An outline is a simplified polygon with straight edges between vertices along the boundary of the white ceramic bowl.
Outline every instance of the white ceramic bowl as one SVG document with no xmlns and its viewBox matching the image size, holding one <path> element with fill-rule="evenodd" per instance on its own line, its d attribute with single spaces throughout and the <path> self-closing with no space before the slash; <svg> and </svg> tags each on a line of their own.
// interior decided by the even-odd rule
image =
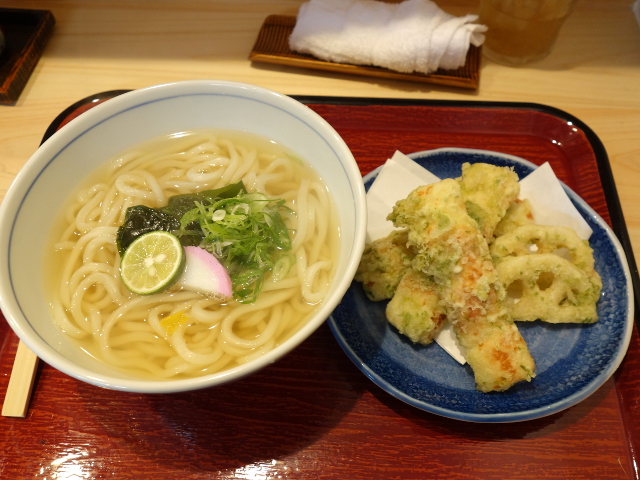
<svg viewBox="0 0 640 480">
<path fill-rule="evenodd" d="M 350 150 L 334 129 L 311 109 L 287 96 L 253 85 L 219 81 L 187 81 L 149 87 L 121 95 L 95 107 L 73 120 L 48 139 L 27 162 L 16 178 L 0 207 L 0 256 L 0 304 L 7 321 L 22 341 L 46 363 L 77 379 L 106 388 L 147 393 L 164 393 L 192 390 L 221 384 L 254 372 L 272 363 L 300 344 L 323 323 L 343 297 L 355 273 L 364 245 L 366 222 L 366 203 L 362 177 Z M 341 249 L 335 281 L 321 307 L 305 327 L 274 350 L 245 365 L 213 375 L 184 380 L 153 381 L 131 378 L 93 359 L 79 349 L 53 322 L 44 289 L 43 264 L 45 249 L 53 221 L 70 192 L 108 158 L 140 142 L 163 135 L 197 128 L 221 128 L 241 130 L 267 137 L 297 152 L 317 170 L 328 186 L 339 208 L 341 235 Z"/>
</svg>

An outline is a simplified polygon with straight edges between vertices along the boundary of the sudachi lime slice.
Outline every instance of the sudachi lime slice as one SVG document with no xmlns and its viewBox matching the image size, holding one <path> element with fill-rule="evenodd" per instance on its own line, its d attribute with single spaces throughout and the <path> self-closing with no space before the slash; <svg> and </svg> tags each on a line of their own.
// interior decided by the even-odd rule
<svg viewBox="0 0 640 480">
<path fill-rule="evenodd" d="M 153 231 L 140 236 L 131 243 L 125 252 L 121 260 L 120 272 L 122 281 L 128 289 L 137 294 L 144 295 L 158 293 L 167 289 L 176 282 L 184 269 L 185 259 L 183 248 L 176 236 L 166 231 Z"/>
</svg>

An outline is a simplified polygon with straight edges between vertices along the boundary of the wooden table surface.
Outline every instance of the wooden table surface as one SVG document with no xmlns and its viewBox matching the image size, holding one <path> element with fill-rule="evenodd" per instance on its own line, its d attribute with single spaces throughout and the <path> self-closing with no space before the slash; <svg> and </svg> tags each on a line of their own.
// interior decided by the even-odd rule
<svg viewBox="0 0 640 480">
<path fill-rule="evenodd" d="M 32 408 L 25 419 L 0 419 L 0 478 L 241 478 L 398 478 L 638 478 L 638 453 L 618 415 L 623 399 L 640 409 L 640 384 L 631 376 L 640 371 L 638 339 L 635 331 L 629 357 L 616 377 L 578 406 L 540 421 L 496 426 L 461 423 L 418 411 L 396 400 L 373 385 L 346 358 L 325 326 L 291 355 L 267 370 L 264 377 L 249 379 L 202 396 L 195 394 L 162 397 L 121 394 L 81 384 L 44 365 L 39 372 Z M 69 105 L 96 92 L 144 87 L 155 84 L 188 79 L 221 79 L 252 83 L 292 95 L 521 102 L 534 102 L 558 108 L 580 119 L 593 130 L 606 147 L 635 256 L 640 256 L 640 29 L 629 0 L 579 0 L 549 58 L 522 68 L 506 68 L 484 59 L 478 91 L 253 63 L 247 59 L 262 23 L 269 14 L 295 15 L 302 0 L 151 1 L 97 0 L 1 0 L 0 7 L 52 10 L 56 20 L 54 33 L 21 96 L 14 105 L 0 106 L 0 198 L 37 146 L 51 121 Z M 3 397 L 9 373 L 6 359 L 15 349 L 15 337 L 0 319 L 0 393 Z M 302 386 L 283 385 L 282 397 L 260 408 L 260 389 L 289 375 Z M 457 15 L 476 11 L 476 0 L 439 0 L 440 7 Z M 106 414 L 112 404 L 121 410 L 121 422 L 85 423 L 91 418 L 115 418 Z M 324 371 L 339 372 L 331 380 L 318 381 Z M 219 396 L 218 411 L 204 398 Z M 157 439 L 159 432 L 171 432 L 171 438 Z M 232 409 L 235 397 L 244 411 Z M 29 421 L 34 427 L 32 436 L 27 435 Z M 385 431 L 385 422 L 395 425 L 393 430 Z M 212 428 L 200 429 L 202 420 Z"/>
</svg>

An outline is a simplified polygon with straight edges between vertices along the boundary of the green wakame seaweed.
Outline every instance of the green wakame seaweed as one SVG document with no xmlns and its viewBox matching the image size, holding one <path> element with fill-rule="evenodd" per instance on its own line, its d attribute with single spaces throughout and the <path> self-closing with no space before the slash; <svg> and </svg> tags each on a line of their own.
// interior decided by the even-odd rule
<svg viewBox="0 0 640 480">
<path fill-rule="evenodd" d="M 183 246 L 198 246 L 204 236 L 198 224 L 192 224 L 181 230 L 181 219 L 185 213 L 195 208 L 197 204 L 210 205 L 221 199 L 234 197 L 241 193 L 246 193 L 246 189 L 242 181 L 219 188 L 193 193 L 176 195 L 169 198 L 167 206 L 157 208 L 153 208 L 140 205 L 129 207 L 126 212 L 123 225 L 119 227 L 116 238 L 118 250 L 121 256 L 127 248 L 137 237 L 149 232 L 161 230 L 177 234 Z"/>
</svg>

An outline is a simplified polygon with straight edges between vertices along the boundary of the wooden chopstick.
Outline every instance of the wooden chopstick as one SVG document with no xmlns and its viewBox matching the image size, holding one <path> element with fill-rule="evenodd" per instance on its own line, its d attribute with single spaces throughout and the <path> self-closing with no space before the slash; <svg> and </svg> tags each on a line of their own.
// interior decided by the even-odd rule
<svg viewBox="0 0 640 480">
<path fill-rule="evenodd" d="M 25 417 L 28 408 L 38 363 L 38 358 L 21 340 L 18 345 L 17 350 L 2 409 L 2 415 L 10 417 Z"/>
</svg>

